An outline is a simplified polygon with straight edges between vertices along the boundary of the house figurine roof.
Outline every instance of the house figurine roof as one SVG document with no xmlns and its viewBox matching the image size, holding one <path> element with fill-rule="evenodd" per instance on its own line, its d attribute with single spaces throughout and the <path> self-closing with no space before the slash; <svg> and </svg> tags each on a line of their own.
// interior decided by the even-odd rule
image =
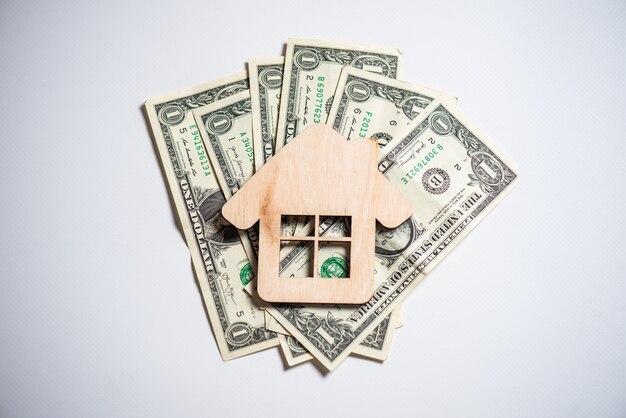
<svg viewBox="0 0 626 418">
<path fill-rule="evenodd" d="M 348 141 L 327 125 L 313 125 L 302 132 L 273 157 L 224 205 L 222 212 L 225 218 L 240 229 L 249 229 L 260 219 L 257 288 L 260 298 L 273 302 L 337 303 L 362 303 L 370 299 L 374 291 L 374 250 L 375 218 L 388 228 L 396 227 L 411 216 L 413 206 L 377 169 L 377 144 L 372 140 Z M 279 263 L 280 241 L 307 241 L 313 252 L 314 277 L 279 277 Z M 323 277 L 319 273 L 318 256 L 319 246 L 329 243 L 341 243 L 349 248 L 349 277 Z M 281 236 L 281 219 L 283 215 L 309 215 L 315 223 L 309 226 L 311 233 L 304 236 Z M 333 237 L 319 236 L 319 220 L 329 216 L 350 218 L 350 237 Z"/>
</svg>

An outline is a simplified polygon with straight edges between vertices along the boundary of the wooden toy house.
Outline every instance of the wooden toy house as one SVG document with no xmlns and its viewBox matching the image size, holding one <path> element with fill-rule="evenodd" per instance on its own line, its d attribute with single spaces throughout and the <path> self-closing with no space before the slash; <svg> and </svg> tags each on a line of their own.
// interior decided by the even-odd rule
<svg viewBox="0 0 626 418">
<path fill-rule="evenodd" d="M 313 125 L 302 132 L 273 157 L 224 205 L 222 212 L 225 218 L 240 229 L 249 229 L 260 219 L 257 282 L 258 295 L 263 299 L 272 302 L 333 303 L 365 303 L 374 293 L 375 219 L 386 227 L 391 228 L 398 226 L 412 215 L 412 206 L 402 195 L 377 169 L 377 146 L 375 141 L 363 139 L 349 142 L 327 125 Z M 313 274 L 309 277 L 279 277 L 279 254 L 281 241 L 313 242 Z M 330 242 L 341 243 L 349 248 L 349 277 L 341 278 L 321 277 L 318 256 L 319 246 Z M 281 236 L 281 218 L 287 215 L 306 215 L 315 223 L 309 227 L 311 234 Z M 319 219 L 327 216 L 346 217 L 350 222 L 349 236 L 319 236 Z"/>
</svg>

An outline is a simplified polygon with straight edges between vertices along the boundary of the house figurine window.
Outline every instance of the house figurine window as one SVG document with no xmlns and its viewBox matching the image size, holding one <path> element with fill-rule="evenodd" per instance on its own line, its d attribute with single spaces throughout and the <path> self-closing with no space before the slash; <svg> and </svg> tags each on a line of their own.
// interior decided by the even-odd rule
<svg viewBox="0 0 626 418">
<path fill-rule="evenodd" d="M 304 261 L 296 265 L 297 270 L 292 269 L 289 260 L 282 257 L 279 269 L 280 277 L 349 278 L 351 251 L 351 216 L 329 216 L 317 215 L 305 217 L 282 215 L 280 233 L 281 249 L 290 254 L 298 253 L 303 254 Z M 296 220 L 300 218 L 300 226 Z"/>
<path fill-rule="evenodd" d="M 374 239 L 376 218 L 388 228 L 396 227 L 409 218 L 412 212 L 411 204 L 402 195 L 377 169 L 377 144 L 370 140 L 347 141 L 327 125 L 313 125 L 288 143 L 253 176 L 244 185 L 223 207 L 222 212 L 225 218 L 238 228 L 247 229 L 259 220 L 259 248 L 257 274 L 257 292 L 262 299 L 272 302 L 331 303 L 364 303 L 372 297 L 374 290 Z M 312 251 L 312 268 L 293 277 L 280 277 L 280 247 L 299 245 Z"/>
</svg>

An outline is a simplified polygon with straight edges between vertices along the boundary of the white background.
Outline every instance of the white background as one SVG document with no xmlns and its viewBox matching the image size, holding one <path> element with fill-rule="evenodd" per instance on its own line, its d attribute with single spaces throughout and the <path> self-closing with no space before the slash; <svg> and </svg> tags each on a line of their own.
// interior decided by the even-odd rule
<svg viewBox="0 0 626 418">
<path fill-rule="evenodd" d="M 5 0 L 0 3 L 1 241 L 0 270 L 0 417 L 249 416 L 614 417 L 626 417 L 626 337 L 625 216 L 626 4 L 623 0 L 585 2 L 490 2 L 310 1 L 302 4 L 249 1 L 42 2 Z M 240 71 L 249 57 L 279 55 L 288 37 L 320 38 L 398 47 L 405 52 L 405 79 L 459 96 L 459 107 L 520 166 L 520 184 L 416 290 L 404 304 L 405 327 L 397 333 L 389 361 L 383 364 L 351 358 L 327 376 L 309 363 L 286 371 L 276 348 L 224 364 L 220 358 L 191 268 L 188 251 L 179 231 L 141 108 L 144 99 Z"/>
</svg>

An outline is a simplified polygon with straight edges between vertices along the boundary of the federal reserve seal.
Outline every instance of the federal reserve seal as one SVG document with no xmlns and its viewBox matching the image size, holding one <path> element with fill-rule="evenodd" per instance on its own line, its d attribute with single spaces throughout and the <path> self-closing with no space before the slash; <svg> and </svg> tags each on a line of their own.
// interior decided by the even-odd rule
<svg viewBox="0 0 626 418">
<path fill-rule="evenodd" d="M 422 185 L 429 193 L 438 195 L 443 193 L 447 191 L 450 185 L 450 178 L 447 172 L 440 168 L 430 168 L 423 173 L 422 180 Z"/>
<path fill-rule="evenodd" d="M 371 137 L 375 139 L 377 143 L 379 148 L 382 148 L 392 141 L 393 137 L 389 134 L 384 132 L 380 132 L 373 134 Z"/>
</svg>

